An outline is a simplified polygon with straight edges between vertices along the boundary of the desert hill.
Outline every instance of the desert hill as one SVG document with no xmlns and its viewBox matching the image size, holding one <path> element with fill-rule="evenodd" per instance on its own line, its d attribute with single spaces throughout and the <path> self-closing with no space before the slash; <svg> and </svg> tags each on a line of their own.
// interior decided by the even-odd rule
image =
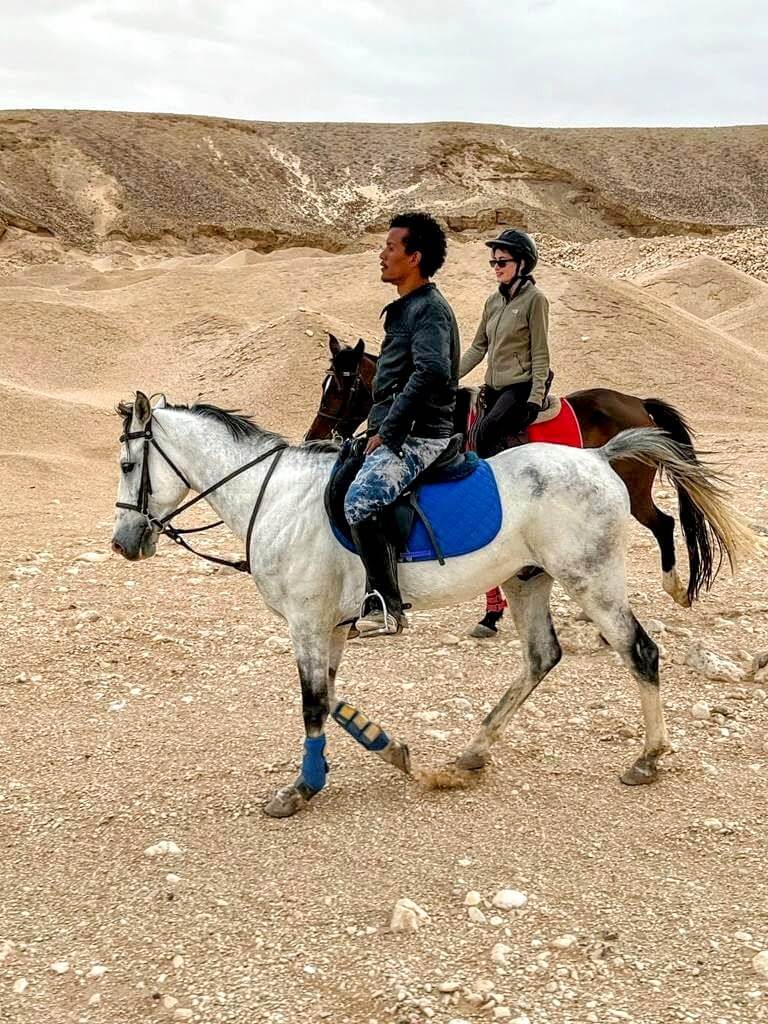
<svg viewBox="0 0 768 1024">
<path fill-rule="evenodd" d="M 756 281 L 752 276 L 732 267 L 725 266 L 722 261 L 710 256 L 700 256 L 677 265 L 639 275 L 635 282 L 663 300 L 700 318 L 709 319 L 764 299 L 768 299 L 768 286 Z"/>
<path fill-rule="evenodd" d="M 152 268 L 106 271 L 34 266 L 0 283 L 0 319 L 3 337 L 0 382 L 4 419 L 4 460 L 24 476 L 30 454 L 61 474 L 63 487 L 71 474 L 71 458 L 97 459 L 91 470 L 110 477 L 118 422 L 110 415 L 116 401 L 139 387 L 183 402 L 203 398 L 250 412 L 264 425 L 300 438 L 313 416 L 328 360 L 327 332 L 353 344 L 361 336 L 374 352 L 381 337 L 380 310 L 393 296 L 377 279 L 375 254 L 368 252 L 332 256 L 318 251 L 282 250 L 260 255 L 245 250 L 206 261 L 158 260 Z M 666 290 L 558 266 L 543 265 L 537 279 L 551 300 L 551 348 L 558 392 L 599 385 L 647 397 L 656 394 L 678 404 L 700 430 L 764 431 L 768 425 L 764 397 L 768 383 L 768 346 L 746 327 L 767 308 L 759 300 L 768 286 L 709 257 L 706 280 L 694 291 L 690 263 L 654 277 Z M 455 246 L 438 282 L 457 312 L 464 345 L 470 344 L 489 285 L 485 248 L 476 242 Z M 733 299 L 749 297 L 721 315 L 706 319 L 688 310 L 713 311 L 706 303 L 713 277 L 741 285 L 722 292 Z M 687 282 L 686 309 L 670 301 L 681 296 L 669 282 Z M 730 332 L 723 318 L 741 312 L 747 317 Z M 56 458 L 66 440 L 68 458 Z M 481 367 L 468 380 L 482 380 Z"/>
<path fill-rule="evenodd" d="M 432 208 L 456 231 L 486 230 L 497 223 L 513 222 L 566 239 L 716 232 L 768 222 L 768 174 L 762 154 L 768 141 L 766 127 L 698 129 L 533 129 L 463 124 L 384 125 L 350 124 L 281 124 L 163 115 L 67 111 L 16 111 L 0 114 L 0 224 L 93 251 L 117 242 L 209 251 L 219 245 L 265 250 L 302 244 L 337 251 L 381 227 L 393 209 L 415 206 Z"/>
</svg>

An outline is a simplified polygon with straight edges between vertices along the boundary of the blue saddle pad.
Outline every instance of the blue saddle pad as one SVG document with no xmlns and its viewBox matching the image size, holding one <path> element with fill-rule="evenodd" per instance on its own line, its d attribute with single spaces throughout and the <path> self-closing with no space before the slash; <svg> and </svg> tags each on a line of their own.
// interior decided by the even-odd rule
<svg viewBox="0 0 768 1024">
<path fill-rule="evenodd" d="M 419 506 L 430 523 L 445 558 L 454 557 L 474 552 L 490 543 L 498 534 L 502 521 L 502 507 L 495 478 L 487 462 L 479 461 L 477 469 L 468 476 L 456 481 L 424 484 L 417 488 L 416 494 Z M 405 550 L 398 555 L 399 562 L 409 562 L 437 560 L 438 556 L 420 519 L 416 516 Z M 349 551 L 356 551 L 354 545 L 334 525 L 333 530 L 336 537 Z"/>
</svg>

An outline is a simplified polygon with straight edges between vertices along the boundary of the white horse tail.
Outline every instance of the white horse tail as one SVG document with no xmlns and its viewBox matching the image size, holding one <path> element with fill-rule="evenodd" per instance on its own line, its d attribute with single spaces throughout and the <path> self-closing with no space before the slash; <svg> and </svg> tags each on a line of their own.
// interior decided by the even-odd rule
<svg viewBox="0 0 768 1024">
<path fill-rule="evenodd" d="M 725 479 L 719 471 L 702 461 L 692 447 L 675 441 L 669 434 L 657 428 L 634 428 L 620 432 L 596 452 L 609 463 L 623 458 L 632 459 L 666 474 L 681 496 L 696 510 L 695 527 L 702 556 L 697 585 L 709 589 L 719 572 L 724 554 L 728 559 L 731 570 L 735 572 L 739 562 L 755 552 L 758 542 L 756 535 L 741 516 L 729 504 Z"/>
</svg>

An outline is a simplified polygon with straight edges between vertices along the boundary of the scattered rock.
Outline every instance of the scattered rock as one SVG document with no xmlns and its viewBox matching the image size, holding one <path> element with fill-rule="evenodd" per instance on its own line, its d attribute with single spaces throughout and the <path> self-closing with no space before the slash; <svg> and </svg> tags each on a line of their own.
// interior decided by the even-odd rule
<svg viewBox="0 0 768 1024">
<path fill-rule="evenodd" d="M 27 979 L 23 977 L 19 977 L 13 984 L 12 988 L 14 993 L 18 995 L 24 994 L 29 986 L 29 983 Z"/>
<path fill-rule="evenodd" d="M 647 633 L 652 636 L 662 636 L 666 631 L 666 626 L 662 621 L 655 619 L 649 619 L 644 624 Z"/>
<path fill-rule="evenodd" d="M 420 720 L 428 723 L 432 723 L 438 720 L 441 716 L 442 712 L 435 710 L 425 710 L 417 712 L 413 715 Z"/>
<path fill-rule="evenodd" d="M 703 701 L 700 701 L 693 705 L 691 709 L 691 715 L 693 719 L 701 721 L 708 720 L 710 716 L 710 705 Z"/>
<path fill-rule="evenodd" d="M 468 907 L 475 907 L 480 905 L 482 901 L 482 897 L 479 891 L 474 890 L 467 893 L 464 900 L 464 905 Z"/>
<path fill-rule="evenodd" d="M 528 901 L 528 897 L 523 893 L 517 890 L 511 889 L 504 889 L 497 892 L 492 901 L 494 906 L 502 910 L 519 909 L 525 907 Z"/>
<path fill-rule="evenodd" d="M 264 642 L 263 646 L 268 650 L 276 653 L 285 654 L 292 651 L 292 644 L 289 638 L 275 635 L 267 638 Z"/>
<path fill-rule="evenodd" d="M 720 819 L 714 818 L 708 818 L 704 819 L 702 823 L 705 828 L 711 831 L 721 831 L 723 828 L 723 823 Z"/>
<path fill-rule="evenodd" d="M 145 849 L 144 852 L 145 856 L 154 857 L 165 855 L 169 855 L 176 856 L 181 855 L 182 851 L 175 843 L 171 841 L 162 840 L 157 843 Z"/>
<path fill-rule="evenodd" d="M 500 966 L 504 966 L 508 964 L 508 956 L 512 951 L 511 947 L 503 943 L 498 943 L 493 946 L 491 953 L 491 958 L 493 962 Z"/>
<path fill-rule="evenodd" d="M 486 923 L 486 916 L 480 908 L 476 906 L 472 906 L 468 908 L 468 917 L 471 922 L 479 924 L 483 924 Z"/>
<path fill-rule="evenodd" d="M 68 972 L 70 968 L 69 962 L 65 960 L 60 961 L 56 961 L 50 965 L 50 970 L 57 974 L 62 975 Z"/>
<path fill-rule="evenodd" d="M 763 950 L 755 955 L 752 960 L 752 965 L 755 972 L 768 981 L 768 950 Z"/>
<path fill-rule="evenodd" d="M 746 675 L 745 671 L 734 662 L 730 660 L 705 649 L 700 643 L 694 643 L 689 647 L 685 657 L 685 664 L 706 677 L 715 680 L 737 683 L 743 681 Z"/>
<path fill-rule="evenodd" d="M 172 965 L 176 970 L 183 968 L 185 963 L 184 959 L 181 955 L 177 954 L 172 959 Z"/>
<path fill-rule="evenodd" d="M 98 621 L 101 617 L 100 613 L 94 610 L 91 609 L 87 610 L 83 610 L 76 615 L 76 622 L 81 623 L 88 623 Z"/>
<path fill-rule="evenodd" d="M 76 561 L 81 562 L 94 563 L 98 563 L 106 561 L 110 558 L 110 554 L 107 552 L 99 552 L 87 551 L 89 552 L 84 552 L 77 556 Z"/>
<path fill-rule="evenodd" d="M 390 922 L 390 930 L 397 933 L 402 932 L 417 932 L 422 921 L 428 921 L 428 915 L 425 910 L 412 900 L 408 898 L 402 898 L 395 903 Z"/>
<path fill-rule="evenodd" d="M 439 983 L 437 987 L 438 992 L 445 994 L 451 994 L 457 991 L 461 988 L 461 981 L 449 980 Z"/>
<path fill-rule="evenodd" d="M 577 936 L 570 933 L 566 933 L 554 939 L 551 944 L 554 948 L 561 949 L 568 949 L 577 944 L 578 940 Z"/>
<path fill-rule="evenodd" d="M 107 973 L 108 969 L 106 966 L 99 964 L 94 964 L 88 972 L 86 976 L 90 978 L 94 978 L 98 979 L 103 977 Z"/>
</svg>

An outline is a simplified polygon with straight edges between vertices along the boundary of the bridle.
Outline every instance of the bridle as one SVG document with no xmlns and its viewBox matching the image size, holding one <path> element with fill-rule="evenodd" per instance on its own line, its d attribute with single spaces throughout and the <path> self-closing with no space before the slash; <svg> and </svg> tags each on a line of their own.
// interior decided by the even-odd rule
<svg viewBox="0 0 768 1024">
<path fill-rule="evenodd" d="M 345 439 L 344 424 L 353 414 L 358 399 L 363 392 L 372 398 L 371 389 L 365 382 L 360 372 L 360 363 L 355 371 L 338 371 L 332 366 L 323 381 L 322 390 L 323 399 L 316 414 L 316 418 L 324 419 L 332 424 L 331 431 L 332 438 Z M 342 403 L 340 410 L 334 414 L 323 411 L 322 406 L 327 388 L 331 381 L 336 381 L 340 391 L 344 393 L 344 380 L 352 377 L 352 384 Z M 354 431 L 355 423 L 349 433 Z"/>
<path fill-rule="evenodd" d="M 210 562 L 231 567 L 239 571 L 251 573 L 250 552 L 253 529 L 268 484 L 277 465 L 288 446 L 287 442 L 281 442 L 244 465 L 239 467 L 165 516 L 157 518 L 149 511 L 149 498 L 153 494 L 149 466 L 149 455 L 150 447 L 154 448 L 188 489 L 192 489 L 190 483 L 158 443 L 153 435 L 153 417 L 152 412 L 143 430 L 137 431 L 124 430 L 119 439 L 121 443 L 143 438 L 142 464 L 139 491 L 136 503 L 116 502 L 116 507 L 140 513 L 146 518 L 150 526 L 187 550 Z M 234 562 L 196 551 L 184 539 L 183 535 L 205 531 L 223 525 L 223 520 L 200 527 L 182 529 L 171 525 L 171 521 L 185 511 L 231 480 L 271 456 L 274 456 L 260 488 L 250 519 L 246 537 L 245 559 Z"/>
</svg>

